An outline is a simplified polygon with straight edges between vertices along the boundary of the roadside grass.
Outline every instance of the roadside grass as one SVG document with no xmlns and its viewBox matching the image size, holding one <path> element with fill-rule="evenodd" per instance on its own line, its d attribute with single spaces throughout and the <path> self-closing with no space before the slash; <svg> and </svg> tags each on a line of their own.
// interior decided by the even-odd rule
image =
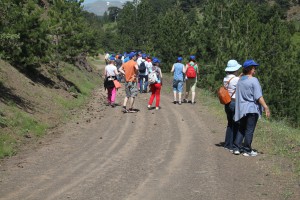
<svg viewBox="0 0 300 200">
<path fill-rule="evenodd" d="M 14 105 L 9 105 L 4 108 L 2 112 L 10 114 L 6 116 L 4 114 L 0 116 L 1 125 L 0 136 L 0 159 L 6 156 L 10 156 L 14 155 L 17 151 L 17 147 L 19 143 L 23 138 L 40 137 L 44 135 L 49 125 L 41 123 L 29 114 L 23 111 Z"/>
<path fill-rule="evenodd" d="M 69 81 L 73 83 L 79 90 L 78 92 L 74 86 L 70 87 L 69 92 L 73 92 L 78 94 L 77 98 L 74 99 L 70 101 L 70 100 L 65 98 L 61 96 L 57 96 L 55 97 L 55 101 L 60 104 L 64 107 L 70 110 L 70 109 L 74 109 L 79 107 L 82 106 L 91 95 L 92 92 L 101 82 L 100 78 L 95 74 L 86 72 L 84 72 L 73 66 L 69 64 L 65 64 L 65 65 L 60 73 Z"/>
<path fill-rule="evenodd" d="M 290 127 L 284 120 L 280 121 L 276 121 L 271 119 L 269 120 L 263 117 L 258 121 L 258 123 L 254 135 L 254 139 L 253 144 L 254 148 L 261 152 L 265 154 L 277 156 L 287 159 L 291 162 L 291 168 L 293 173 L 295 177 L 300 177 L 300 129 Z M 211 92 L 198 88 L 198 93 L 197 95 L 203 105 L 209 107 L 211 112 L 224 121 L 224 124 L 226 124 L 226 117 L 224 109 L 224 106 L 220 104 L 216 96 Z M 280 166 L 279 162 L 275 167 L 277 171 L 276 174 L 283 174 L 284 169 Z"/>
</svg>

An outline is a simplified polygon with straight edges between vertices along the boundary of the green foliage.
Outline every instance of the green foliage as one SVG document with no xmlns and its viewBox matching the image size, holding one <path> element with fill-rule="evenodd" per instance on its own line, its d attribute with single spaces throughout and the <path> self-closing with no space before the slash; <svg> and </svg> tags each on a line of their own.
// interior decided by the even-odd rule
<svg viewBox="0 0 300 200">
<path fill-rule="evenodd" d="M 19 1 L 15 0 L 11 1 L 7 0 L 0 1 L 0 13 L 2 14 L 0 18 L 0 57 L 8 60 L 18 66 L 22 69 L 36 67 L 43 63 L 52 63 L 56 67 L 60 61 L 66 61 L 73 62 L 75 57 L 83 53 L 90 53 L 94 54 L 100 49 L 103 36 L 102 24 L 102 20 L 84 11 L 81 5 L 82 1 L 72 0 L 52 0 L 46 3 L 44 1 L 36 0 Z"/>
<path fill-rule="evenodd" d="M 156 53 L 163 58 L 163 63 L 167 63 L 167 67 L 162 68 L 165 71 L 169 71 L 171 67 L 171 64 L 175 62 L 178 55 L 183 55 L 185 51 L 188 47 L 186 44 L 188 35 L 187 32 L 188 28 L 188 24 L 186 16 L 182 10 L 177 6 L 176 6 L 169 9 L 166 13 L 159 16 L 160 22 L 157 26 L 155 34 L 156 36 L 153 42 L 155 46 L 154 45 L 154 49 L 157 49 Z M 161 37 L 159 36 L 164 35 L 168 37 Z"/>
<path fill-rule="evenodd" d="M 108 48 L 115 52 L 136 49 L 141 50 L 161 58 L 163 70 L 167 72 L 179 54 L 186 58 L 192 54 L 196 55 L 200 68 L 200 79 L 198 85 L 215 92 L 225 75 L 224 69 L 228 60 L 235 59 L 242 63 L 247 59 L 252 58 L 260 64 L 257 75 L 263 88 L 264 96 L 271 109 L 273 117 L 288 119 L 294 126 L 299 126 L 300 104 L 299 100 L 300 77 L 299 62 L 300 52 L 298 42 L 298 27 L 285 21 L 286 15 L 286 10 L 290 5 L 289 1 L 279 0 L 272 4 L 263 0 L 237 0 L 229 1 L 221 0 L 201 1 L 197 0 L 157 1 L 142 0 L 140 1 L 128 2 L 120 12 L 116 29 L 106 32 L 107 38 L 112 38 L 106 41 Z M 116 42 L 116 38 L 123 38 L 121 43 Z"/>
</svg>

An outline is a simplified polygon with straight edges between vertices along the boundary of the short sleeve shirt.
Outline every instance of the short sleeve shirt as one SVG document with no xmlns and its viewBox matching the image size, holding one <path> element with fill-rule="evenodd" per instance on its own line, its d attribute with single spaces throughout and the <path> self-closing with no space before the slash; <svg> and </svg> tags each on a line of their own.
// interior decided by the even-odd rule
<svg viewBox="0 0 300 200">
<path fill-rule="evenodd" d="M 237 121 L 239 120 L 247 114 L 250 113 L 255 113 L 259 114 L 260 117 L 262 113 L 262 107 L 259 103 L 258 101 L 261 96 L 262 98 L 262 91 L 261 86 L 257 78 L 253 77 L 249 78 L 248 76 L 242 76 L 240 80 L 238 82 L 236 92 L 236 100 L 235 115 L 234 120 Z"/>
<path fill-rule="evenodd" d="M 148 75 L 149 71 L 149 69 L 151 69 L 153 65 L 152 64 L 151 62 L 147 61 L 145 61 L 146 69 L 146 74 L 144 75 Z"/>
<path fill-rule="evenodd" d="M 228 88 L 228 92 L 231 97 L 231 98 L 235 98 L 236 94 L 235 93 L 237 84 L 239 80 L 239 77 L 234 76 L 236 75 L 230 74 L 226 76 L 226 78 L 225 76 L 223 80 L 223 84 L 225 87 L 229 87 Z M 230 80 L 229 85 L 227 86 L 229 80 Z"/>
<path fill-rule="evenodd" d="M 114 65 L 110 64 L 105 67 L 106 72 L 106 76 L 116 76 L 115 71 L 116 69 L 117 71 L 117 67 Z"/>
<path fill-rule="evenodd" d="M 138 64 L 135 61 L 131 60 L 129 60 L 129 61 L 123 64 L 122 66 L 125 72 L 125 76 L 126 82 L 135 82 L 136 68 L 134 67 Z"/>
</svg>

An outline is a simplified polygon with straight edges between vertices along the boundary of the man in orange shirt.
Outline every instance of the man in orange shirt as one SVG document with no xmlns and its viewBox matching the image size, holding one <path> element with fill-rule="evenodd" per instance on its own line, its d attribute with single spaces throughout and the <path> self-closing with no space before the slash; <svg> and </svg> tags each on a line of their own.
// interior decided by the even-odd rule
<svg viewBox="0 0 300 200">
<path fill-rule="evenodd" d="M 127 62 L 122 65 L 119 70 L 121 73 L 125 75 L 125 80 L 126 78 L 125 84 L 125 88 L 126 96 L 124 100 L 123 108 L 123 112 L 125 113 L 130 112 L 137 112 L 137 110 L 133 109 L 133 105 L 136 97 L 138 93 L 137 85 L 138 65 L 136 61 L 136 54 L 132 52 L 129 55 L 130 61 Z M 126 107 L 126 106 L 129 98 L 130 98 L 130 105 L 128 111 Z"/>
</svg>

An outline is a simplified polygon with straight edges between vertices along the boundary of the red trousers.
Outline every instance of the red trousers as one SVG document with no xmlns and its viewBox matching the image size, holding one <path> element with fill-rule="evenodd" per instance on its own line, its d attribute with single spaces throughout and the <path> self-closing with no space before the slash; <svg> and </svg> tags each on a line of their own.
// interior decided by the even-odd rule
<svg viewBox="0 0 300 200">
<path fill-rule="evenodd" d="M 149 101 L 149 105 L 152 105 L 153 102 L 155 97 L 156 97 L 156 107 L 159 107 L 160 99 L 161 84 L 159 83 L 154 83 L 156 84 L 151 84 L 150 87 L 150 89 L 152 93 Z"/>
</svg>

